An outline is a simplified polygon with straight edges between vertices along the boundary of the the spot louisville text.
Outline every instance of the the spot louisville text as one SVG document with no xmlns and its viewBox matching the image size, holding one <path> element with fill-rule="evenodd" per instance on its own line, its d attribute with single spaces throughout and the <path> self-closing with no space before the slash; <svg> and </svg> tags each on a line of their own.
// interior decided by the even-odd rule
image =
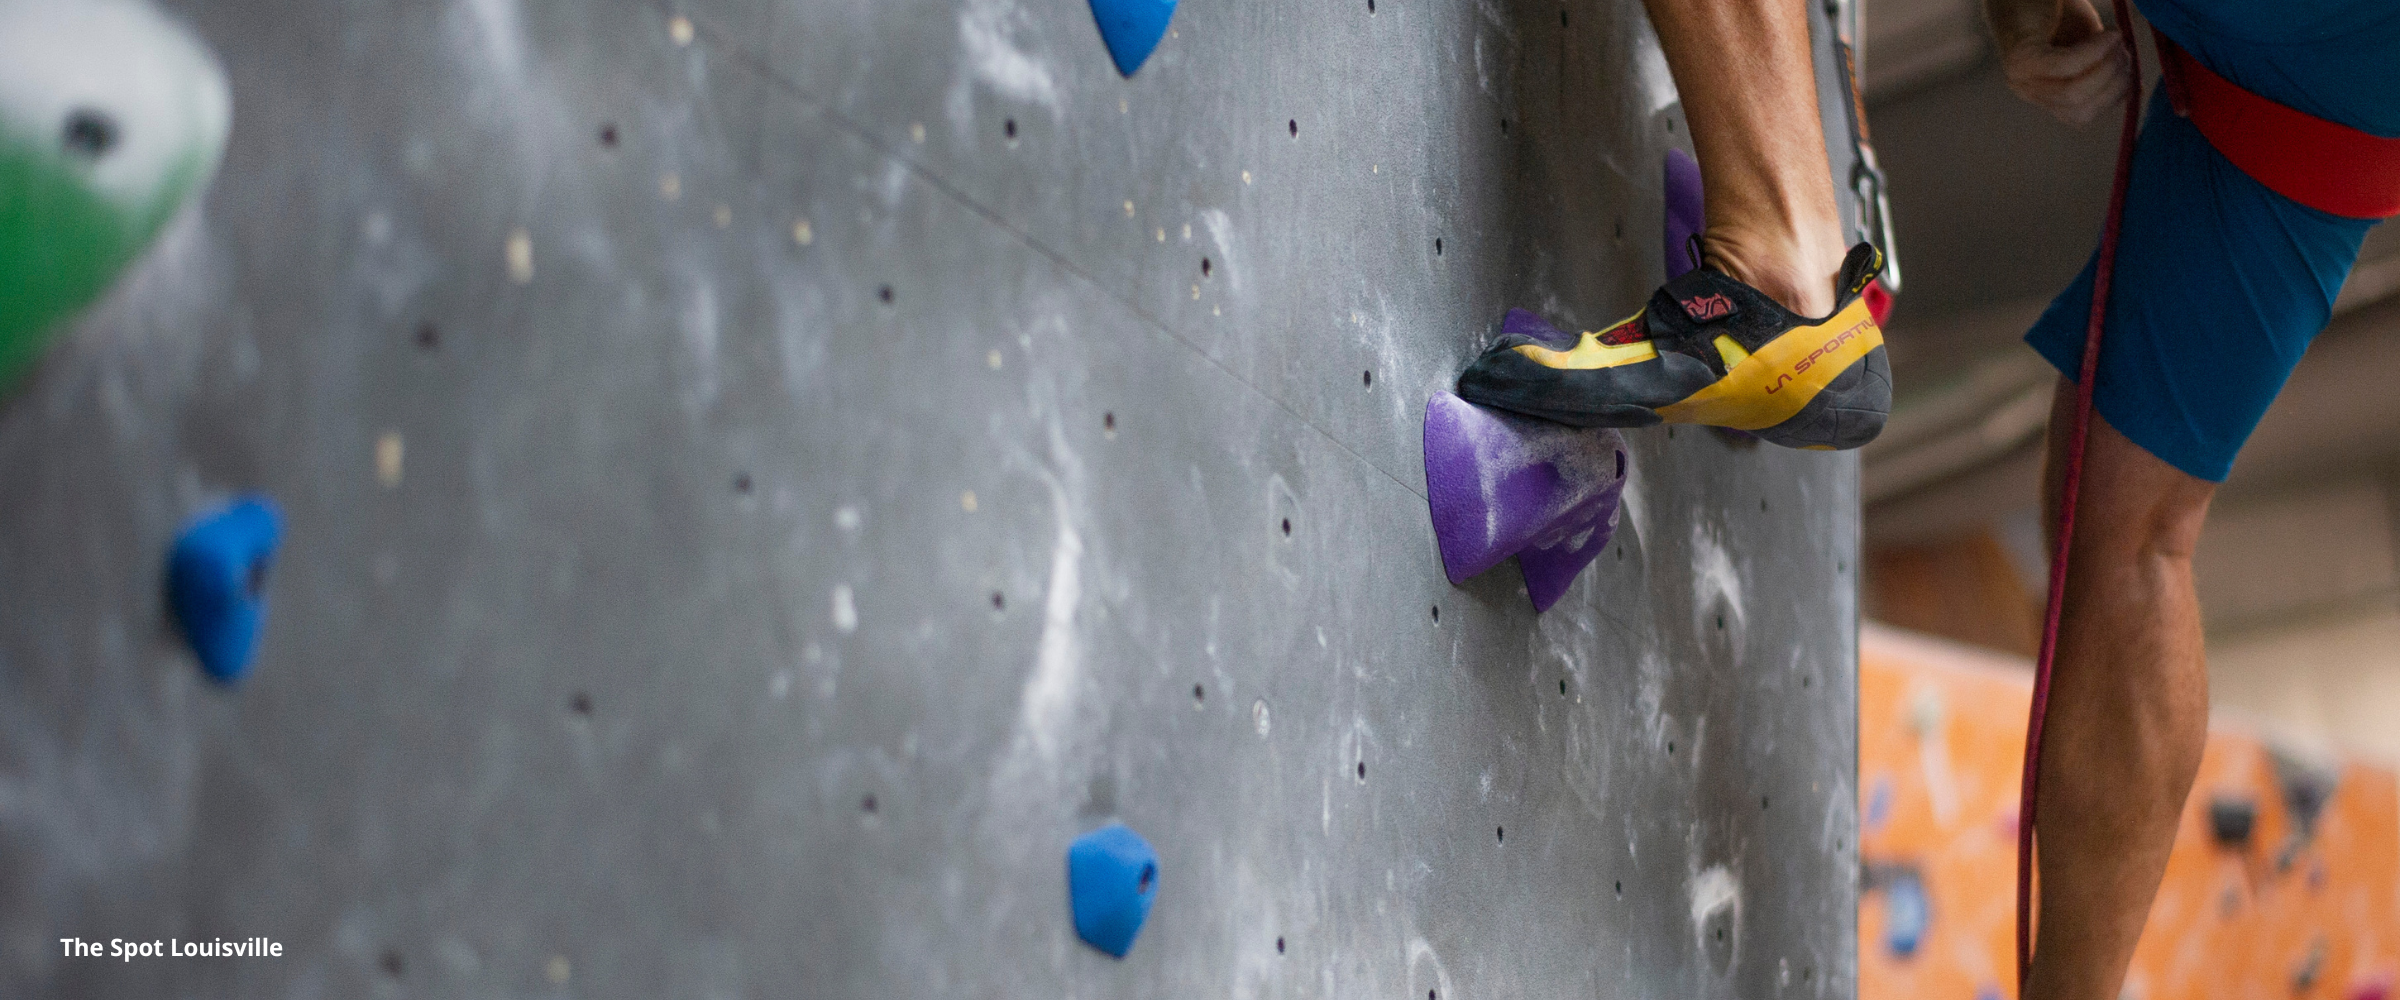
<svg viewBox="0 0 2400 1000">
<path fill-rule="evenodd" d="M 185 942 L 175 938 L 144 940 L 111 939 L 106 942 L 68 937 L 60 939 L 65 958 L 113 958 L 128 962 L 136 958 L 232 958 L 283 957 L 283 943 L 263 937 L 253 937 L 236 940 L 216 938 Z"/>
</svg>

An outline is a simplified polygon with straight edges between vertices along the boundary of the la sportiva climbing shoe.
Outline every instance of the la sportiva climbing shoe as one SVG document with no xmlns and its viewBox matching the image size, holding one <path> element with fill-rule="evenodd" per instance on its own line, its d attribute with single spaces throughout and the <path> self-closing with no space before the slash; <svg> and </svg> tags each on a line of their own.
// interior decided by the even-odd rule
<svg viewBox="0 0 2400 1000">
<path fill-rule="evenodd" d="M 1882 255 L 1869 243 L 1853 246 L 1840 271 L 1836 309 L 1822 320 L 1800 317 L 1759 291 L 1719 271 L 1703 267 L 1670 281 L 1656 292 L 1645 309 L 1610 329 L 1568 337 L 1523 310 L 1511 310 L 1498 342 L 1467 368 L 1456 385 L 1459 396 L 1478 404 L 1583 427 L 1642 427 L 1668 421 L 1741 429 L 1781 446 L 1825 450 L 1857 448 L 1877 437 L 1890 410 L 1891 383 L 1881 332 L 1862 294 L 1882 269 Z"/>
</svg>

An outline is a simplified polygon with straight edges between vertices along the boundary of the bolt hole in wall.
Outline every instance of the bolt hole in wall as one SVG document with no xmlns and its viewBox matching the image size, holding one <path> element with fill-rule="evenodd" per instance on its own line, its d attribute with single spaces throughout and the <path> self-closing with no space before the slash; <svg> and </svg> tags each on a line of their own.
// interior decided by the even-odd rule
<svg viewBox="0 0 2400 1000">
<path fill-rule="evenodd" d="M 1431 607 L 1431 618 L 1433 623 L 1438 626 L 1439 622 L 1439 607 L 1436 605 Z"/>
<path fill-rule="evenodd" d="M 1501 843 L 1505 843 L 1505 827 L 1496 827 L 1496 842 Z"/>
<path fill-rule="evenodd" d="M 1192 694 L 1196 707 L 1205 703 L 1205 693 L 1204 686 L 1200 684 L 1195 684 L 1192 689 Z"/>
<path fill-rule="evenodd" d="M 1360 760 L 1355 767 L 1355 773 L 1358 781 L 1365 781 L 1367 768 L 1364 762 Z"/>
<path fill-rule="evenodd" d="M 1276 950 L 1279 955 L 1285 954 L 1286 950 L 1286 943 L 1284 938 L 1280 936 L 1275 939 L 1275 946 Z"/>
<path fill-rule="evenodd" d="M 1443 238 L 1437 237 L 1434 241 L 1434 247 L 1437 257 L 1443 255 Z"/>
<path fill-rule="evenodd" d="M 604 123 L 599 127 L 598 138 L 602 147 L 612 149 L 618 145 L 619 137 L 617 126 L 612 123 Z"/>
<path fill-rule="evenodd" d="M 570 710 L 575 714 L 581 716 L 589 716 L 593 714 L 594 708 L 593 701 L 587 693 L 577 692 L 571 696 L 569 703 Z"/>
<path fill-rule="evenodd" d="M 868 814 L 876 814 L 879 810 L 879 804 L 877 798 L 872 793 L 863 797 L 861 801 L 861 811 Z"/>
<path fill-rule="evenodd" d="M 1003 593 L 999 591 L 994 591 L 990 596 L 991 605 L 995 612 L 1003 611 L 1005 607 L 1005 599 Z"/>
<path fill-rule="evenodd" d="M 1371 389 L 1373 382 L 1372 370 L 1367 370 L 1362 373 L 1362 385 Z"/>
<path fill-rule="evenodd" d="M 1113 433 L 1116 428 L 1116 422 L 1112 412 L 1104 412 L 1103 423 L 1104 431 Z"/>
<path fill-rule="evenodd" d="M 89 160 L 96 160 L 111 151 L 119 140 L 119 127 L 114 119 L 105 113 L 89 109 L 77 109 L 69 114 L 63 126 L 61 140 L 64 148 Z"/>
<path fill-rule="evenodd" d="M 892 303 L 895 298 L 895 293 L 893 287 L 889 285 L 884 285 L 879 288 L 878 295 L 879 300 L 886 304 Z"/>
<path fill-rule="evenodd" d="M 1296 139 L 1297 133 L 1297 126 L 1296 119 L 1287 121 L 1287 128 L 1291 137 Z"/>
<path fill-rule="evenodd" d="M 439 331 L 435 324 L 427 321 L 419 325 L 415 333 L 415 342 L 420 349 L 430 352 L 438 348 L 440 337 Z"/>
<path fill-rule="evenodd" d="M 733 480 L 733 488 L 738 493 L 747 494 L 753 490 L 753 482 L 751 476 L 746 473 L 738 473 Z"/>
<path fill-rule="evenodd" d="M 1281 521 L 1281 531 L 1284 536 L 1289 537 L 1292 533 L 1292 525 L 1290 520 L 1287 518 Z"/>
<path fill-rule="evenodd" d="M 1200 268 L 1204 277 L 1208 277 L 1212 275 L 1213 267 L 1211 259 L 1204 257 L 1201 262 Z"/>
<path fill-rule="evenodd" d="M 1004 136 L 1012 141 L 1018 137 L 1018 129 L 1017 124 L 1013 118 L 1004 121 Z"/>
</svg>

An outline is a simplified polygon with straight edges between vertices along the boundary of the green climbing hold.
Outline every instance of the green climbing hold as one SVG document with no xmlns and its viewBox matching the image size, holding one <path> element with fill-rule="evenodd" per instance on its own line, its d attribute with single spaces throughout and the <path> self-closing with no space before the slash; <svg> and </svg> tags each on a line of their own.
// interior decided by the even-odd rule
<svg viewBox="0 0 2400 1000">
<path fill-rule="evenodd" d="M 214 56 L 190 29 L 140 0 L 0 0 L 0 390 L 13 384 L 69 316 L 103 294 L 184 204 L 206 187 L 220 160 L 230 123 L 230 91 Z"/>
</svg>

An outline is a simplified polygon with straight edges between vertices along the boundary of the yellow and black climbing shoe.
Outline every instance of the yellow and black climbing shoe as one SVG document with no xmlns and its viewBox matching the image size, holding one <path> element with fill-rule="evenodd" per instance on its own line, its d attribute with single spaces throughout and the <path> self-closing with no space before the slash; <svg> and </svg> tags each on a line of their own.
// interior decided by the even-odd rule
<svg viewBox="0 0 2400 1000">
<path fill-rule="evenodd" d="M 1458 381 L 1457 394 L 1475 403 L 1580 427 L 1640 427 L 1668 421 L 1742 429 L 1781 446 L 1826 450 L 1857 448 L 1878 436 L 1890 409 L 1891 383 L 1881 332 L 1861 294 L 1882 268 L 1882 255 L 1870 244 L 1860 243 L 1844 259 L 1836 308 L 1829 317 L 1814 320 L 1797 316 L 1758 290 L 1713 269 L 1699 268 L 1659 288 L 1643 311 L 1607 330 L 1568 337 L 1523 310 L 1511 310 L 1498 342 L 1468 367 Z"/>
</svg>

